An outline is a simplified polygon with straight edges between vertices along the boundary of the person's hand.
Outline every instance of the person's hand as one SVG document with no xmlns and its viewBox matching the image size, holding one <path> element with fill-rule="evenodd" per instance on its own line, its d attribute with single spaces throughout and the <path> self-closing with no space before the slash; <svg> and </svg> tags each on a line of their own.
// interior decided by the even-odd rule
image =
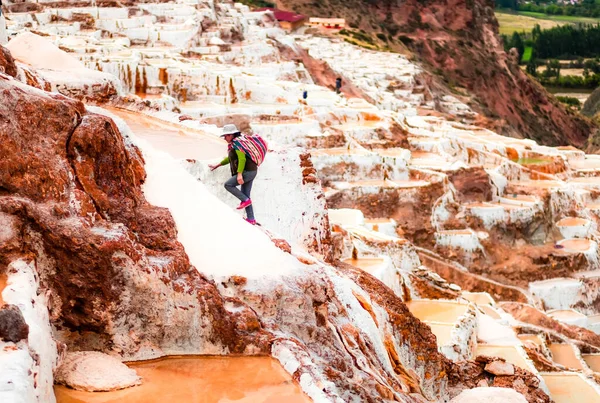
<svg viewBox="0 0 600 403">
<path fill-rule="evenodd" d="M 239 185 L 243 185 L 244 183 L 244 182 L 243 178 L 242 173 L 238 173 L 237 176 L 237 181 Z"/>
<path fill-rule="evenodd" d="M 181 115 L 180 114 L 179 119 L 180 122 L 188 120 L 193 120 L 193 118 L 191 116 L 187 115 Z"/>
<path fill-rule="evenodd" d="M 210 165 L 209 163 L 209 169 L 210 167 L 211 171 L 213 171 L 221 166 L 220 164 L 214 164 Z"/>
</svg>

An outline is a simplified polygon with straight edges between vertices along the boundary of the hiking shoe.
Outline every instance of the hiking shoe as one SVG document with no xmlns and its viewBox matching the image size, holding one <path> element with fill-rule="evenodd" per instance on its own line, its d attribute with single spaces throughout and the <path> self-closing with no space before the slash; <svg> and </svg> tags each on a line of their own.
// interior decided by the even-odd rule
<svg viewBox="0 0 600 403">
<path fill-rule="evenodd" d="M 252 225 L 256 225 L 257 223 L 258 222 L 254 219 L 251 219 L 245 218 L 246 221 Z"/>
<path fill-rule="evenodd" d="M 252 203 L 251 199 L 247 199 L 246 201 L 241 202 L 239 206 L 236 208 L 239 210 L 243 209 L 251 205 Z"/>
</svg>

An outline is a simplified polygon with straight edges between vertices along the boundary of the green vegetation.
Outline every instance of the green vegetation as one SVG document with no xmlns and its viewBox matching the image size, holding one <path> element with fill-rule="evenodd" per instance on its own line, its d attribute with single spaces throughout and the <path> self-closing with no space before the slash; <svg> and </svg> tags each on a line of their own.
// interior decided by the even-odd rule
<svg viewBox="0 0 600 403">
<path fill-rule="evenodd" d="M 557 100 L 558 100 L 562 103 L 570 107 L 578 110 L 581 109 L 581 103 L 578 99 L 574 97 L 564 96 L 556 96 Z"/>
<path fill-rule="evenodd" d="M 235 0 L 238 2 L 246 5 L 253 8 L 260 8 L 264 7 L 275 8 L 275 3 L 263 0 Z"/>
<path fill-rule="evenodd" d="M 567 22 L 560 22 L 548 20 L 544 20 L 525 16 L 514 13 L 503 12 L 497 10 L 495 14 L 500 26 L 499 29 L 500 34 L 509 36 L 516 32 L 522 33 L 529 32 L 533 29 L 535 25 L 539 25 L 543 29 L 548 29 L 557 26 L 567 24 Z"/>
<path fill-rule="evenodd" d="M 548 159 L 538 158 L 521 158 L 516 161 L 518 164 L 525 165 L 543 164 L 547 164 L 549 161 Z"/>
<path fill-rule="evenodd" d="M 524 52 L 520 61 L 526 63 L 530 61 L 532 57 L 533 51 L 533 47 L 531 46 L 527 46 L 526 48 L 525 46 Z"/>
<path fill-rule="evenodd" d="M 372 46 L 375 46 L 375 42 L 373 38 L 368 34 L 363 31 L 356 31 L 352 30 L 342 29 L 338 34 L 353 38 L 358 41 L 361 42 L 368 44 Z M 356 45 L 356 42 L 349 42 L 351 43 L 355 43 Z M 385 36 L 383 37 L 384 39 L 382 40 L 385 40 Z"/>
<path fill-rule="evenodd" d="M 378 38 L 382 41 L 386 42 L 388 41 L 388 37 L 384 34 L 382 33 L 378 33 L 376 34 L 377 38 Z"/>
<path fill-rule="evenodd" d="M 541 84 L 547 87 L 569 88 L 574 89 L 593 89 L 597 88 L 600 84 L 600 74 L 594 74 L 586 77 L 576 76 L 571 75 L 551 77 L 538 76 L 538 79 Z"/>
<path fill-rule="evenodd" d="M 537 78 L 544 86 L 551 87 L 577 89 L 595 89 L 600 83 L 600 24 L 592 26 L 576 25 L 569 25 L 559 26 L 544 30 L 537 25 L 528 33 L 522 33 L 515 32 L 510 36 L 502 35 L 505 51 L 515 47 L 519 52 L 521 64 L 525 64 L 527 73 Z M 539 72 L 538 66 L 547 66 Z"/>
<path fill-rule="evenodd" d="M 562 22 L 575 24 L 579 23 L 588 24 L 592 24 L 599 23 L 600 19 L 596 18 L 592 18 L 579 16 L 561 15 L 550 15 L 542 13 L 534 12 L 520 11 L 516 13 L 519 15 L 530 17 L 537 19 L 542 19 L 552 21 Z"/>
<path fill-rule="evenodd" d="M 538 30 L 536 33 L 532 32 L 531 38 L 537 57 L 544 59 L 548 58 L 573 59 L 578 56 L 585 57 L 594 57 L 600 54 L 600 24 L 595 25 L 583 26 L 566 25 L 544 30 Z"/>
<path fill-rule="evenodd" d="M 600 3 L 595 0 L 582 0 L 576 4 L 568 4 L 570 3 L 559 4 L 554 0 L 537 0 L 534 2 L 527 2 L 515 0 L 495 0 L 496 7 L 502 9 L 510 10 L 521 13 L 540 18 L 541 16 L 564 17 L 562 20 L 567 21 L 578 21 L 577 18 L 596 18 L 600 17 Z"/>
</svg>

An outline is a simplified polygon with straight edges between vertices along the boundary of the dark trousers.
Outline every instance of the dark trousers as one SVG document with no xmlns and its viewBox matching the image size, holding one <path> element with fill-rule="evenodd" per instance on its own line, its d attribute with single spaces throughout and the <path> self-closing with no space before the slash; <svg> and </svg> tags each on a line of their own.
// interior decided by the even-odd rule
<svg viewBox="0 0 600 403">
<path fill-rule="evenodd" d="M 239 186 L 237 179 L 237 175 L 233 176 L 226 181 L 224 185 L 225 189 L 237 198 L 242 202 L 250 199 L 250 195 L 253 183 L 253 181 L 257 175 L 257 171 L 245 171 L 242 175 L 244 182 L 241 186 L 241 190 L 236 187 Z M 254 218 L 253 207 L 251 205 L 245 208 L 247 217 L 248 219 L 253 220 Z"/>
</svg>

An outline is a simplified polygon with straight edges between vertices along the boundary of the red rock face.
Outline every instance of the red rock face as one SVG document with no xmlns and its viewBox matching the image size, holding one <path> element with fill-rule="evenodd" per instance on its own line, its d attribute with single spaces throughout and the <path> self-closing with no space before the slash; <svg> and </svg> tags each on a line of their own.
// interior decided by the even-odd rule
<svg viewBox="0 0 600 403">
<path fill-rule="evenodd" d="M 17 72 L 17 68 L 15 64 L 14 60 L 9 51 L 0 44 L 0 72 L 11 76 L 16 78 Z"/>
<path fill-rule="evenodd" d="M 250 342 L 259 351 L 267 351 L 265 333 L 254 315 L 242 307 L 235 317 L 224 309 L 224 301 L 213 283 L 205 279 L 191 266 L 182 246 L 177 240 L 174 222 L 168 210 L 148 205 L 141 190 L 145 175 L 141 154 L 134 147 L 127 147 L 111 119 L 86 112 L 82 102 L 34 89 L 4 76 L 0 77 L 0 218 L 11 227 L 10 236 L 0 244 L 0 272 L 4 271 L 7 264 L 18 257 L 35 260 L 42 288 L 49 291 L 51 320 L 59 331 L 66 335 L 80 333 L 82 337 L 65 339 L 71 348 L 90 347 L 103 350 L 115 350 L 115 339 L 127 335 L 131 340 L 117 348 L 123 355 L 135 355 L 141 341 L 160 348 L 173 343 L 178 337 L 207 338 L 216 345 L 241 353 Z M 175 329 L 166 329 L 169 310 L 187 325 L 172 323 Z M 194 330 L 194 317 L 205 323 Z"/>
<path fill-rule="evenodd" d="M 493 189 L 487 172 L 481 167 L 468 167 L 451 173 L 448 178 L 458 192 L 457 196 L 461 203 L 475 201 L 489 201 L 492 199 Z"/>
</svg>

